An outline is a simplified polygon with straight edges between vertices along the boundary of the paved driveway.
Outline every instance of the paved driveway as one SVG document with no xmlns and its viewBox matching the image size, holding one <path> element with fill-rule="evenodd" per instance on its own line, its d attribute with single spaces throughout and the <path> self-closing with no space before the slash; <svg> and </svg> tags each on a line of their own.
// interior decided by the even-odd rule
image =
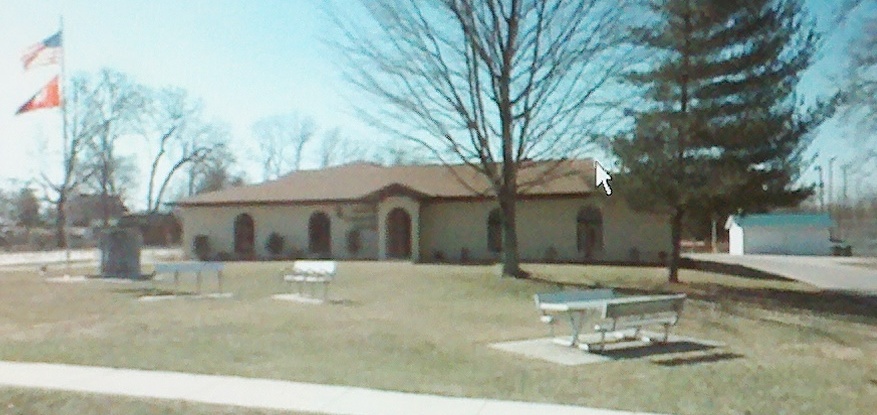
<svg viewBox="0 0 877 415">
<path fill-rule="evenodd" d="M 754 255 L 704 254 L 685 254 L 684 256 L 697 260 L 739 265 L 811 284 L 821 288 L 842 291 L 850 291 L 865 292 L 877 295 L 877 258 L 815 256 Z"/>
</svg>

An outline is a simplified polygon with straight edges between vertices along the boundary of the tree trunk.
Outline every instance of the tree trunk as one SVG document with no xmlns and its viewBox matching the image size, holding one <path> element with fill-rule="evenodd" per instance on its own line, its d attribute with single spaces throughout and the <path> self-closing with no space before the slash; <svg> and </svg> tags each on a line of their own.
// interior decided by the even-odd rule
<svg viewBox="0 0 877 415">
<path fill-rule="evenodd" d="M 521 270 L 518 248 L 518 242 L 516 228 L 516 198 L 514 194 L 507 191 L 499 196 L 502 215 L 502 236 L 503 240 L 502 247 L 502 275 L 517 278 L 526 278 L 526 273 Z"/>
<path fill-rule="evenodd" d="M 57 245 L 58 248 L 66 248 L 67 246 L 65 227 L 66 217 L 66 196 L 60 195 L 56 205 L 57 210 L 55 226 Z"/>
<path fill-rule="evenodd" d="M 671 219 L 671 228 L 672 252 L 669 261 L 669 272 L 668 281 L 671 283 L 679 283 L 678 273 L 681 257 L 681 240 L 682 222 L 684 211 L 677 208 L 674 213 Z"/>
</svg>

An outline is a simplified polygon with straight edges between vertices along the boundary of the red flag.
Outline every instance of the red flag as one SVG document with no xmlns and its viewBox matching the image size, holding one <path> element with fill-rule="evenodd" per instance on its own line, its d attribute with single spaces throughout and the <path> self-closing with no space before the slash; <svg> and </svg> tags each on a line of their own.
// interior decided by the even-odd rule
<svg viewBox="0 0 877 415">
<path fill-rule="evenodd" d="M 60 62 L 62 50 L 61 35 L 60 31 L 46 39 L 30 47 L 22 56 L 22 61 L 25 71 L 33 66 L 47 65 L 56 64 Z"/>
<path fill-rule="evenodd" d="M 19 108 L 16 114 L 21 114 L 26 112 L 43 108 L 49 108 L 61 106 L 61 102 L 59 90 L 59 77 L 55 76 L 48 84 L 28 101 Z"/>
</svg>

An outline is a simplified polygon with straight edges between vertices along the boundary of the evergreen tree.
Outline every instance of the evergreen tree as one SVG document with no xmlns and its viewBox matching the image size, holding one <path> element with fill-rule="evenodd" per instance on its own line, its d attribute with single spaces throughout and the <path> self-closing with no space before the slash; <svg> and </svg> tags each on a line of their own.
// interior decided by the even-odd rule
<svg viewBox="0 0 877 415">
<path fill-rule="evenodd" d="M 642 88 L 645 101 L 642 111 L 636 114 L 634 130 L 615 138 L 613 147 L 625 176 L 625 185 L 631 187 L 635 204 L 666 207 L 671 218 L 673 249 L 669 266 L 669 281 L 677 282 L 683 218 L 693 212 L 727 213 L 762 211 L 775 207 L 796 205 L 812 193 L 812 189 L 795 183 L 805 165 L 802 154 L 811 140 L 814 129 L 830 115 L 833 104 L 823 103 L 804 110 L 794 94 L 801 74 L 810 64 L 818 41 L 799 0 L 655 0 L 650 3 L 656 23 L 638 29 L 636 38 L 640 45 L 655 51 L 655 59 L 647 69 L 633 73 L 628 78 L 631 86 Z"/>
</svg>

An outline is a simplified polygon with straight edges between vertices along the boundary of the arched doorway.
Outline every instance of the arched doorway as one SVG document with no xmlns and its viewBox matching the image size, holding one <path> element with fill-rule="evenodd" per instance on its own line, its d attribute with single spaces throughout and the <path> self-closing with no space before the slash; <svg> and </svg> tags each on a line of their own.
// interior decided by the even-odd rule
<svg viewBox="0 0 877 415">
<path fill-rule="evenodd" d="M 308 229 L 309 241 L 309 251 L 313 254 L 323 257 L 331 257 L 331 228 L 330 219 L 328 215 L 322 212 L 315 212 L 310 216 Z"/>
<path fill-rule="evenodd" d="M 388 258 L 403 259 L 411 258 L 411 217 L 403 208 L 395 208 L 389 212 L 387 217 L 386 248 Z"/>
<path fill-rule="evenodd" d="M 237 216 L 234 222 L 234 252 L 239 255 L 248 256 L 254 254 L 255 244 L 254 245 L 255 237 L 255 228 L 253 218 L 248 214 L 244 213 Z"/>
<path fill-rule="evenodd" d="M 595 207 L 588 206 L 579 210 L 577 217 L 577 248 L 584 258 L 589 260 L 595 258 L 597 252 L 603 249 L 603 221 L 601 211 Z"/>
</svg>

